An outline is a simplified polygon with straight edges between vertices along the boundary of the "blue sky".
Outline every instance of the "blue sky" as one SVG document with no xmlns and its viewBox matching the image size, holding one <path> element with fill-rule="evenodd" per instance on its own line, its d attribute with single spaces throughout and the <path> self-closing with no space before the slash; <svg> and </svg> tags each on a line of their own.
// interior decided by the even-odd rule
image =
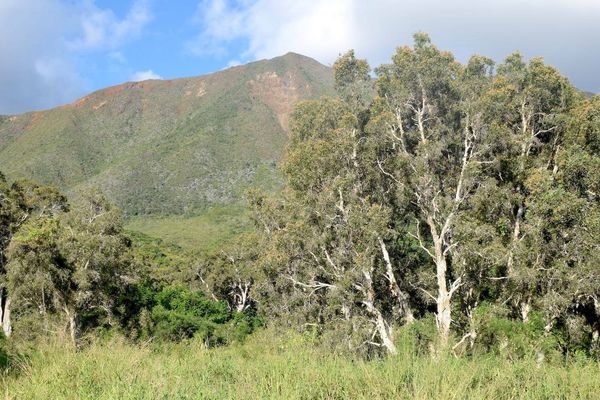
<svg viewBox="0 0 600 400">
<path fill-rule="evenodd" d="M 581 89 L 600 92 L 600 0 L 246 0 L 0 0 L 0 114 L 10 114 L 51 107 L 70 102 L 94 90 L 126 81 L 150 78 L 172 78 L 200 75 L 257 59 L 269 58 L 293 51 L 313 57 L 326 64 L 332 63 L 338 54 L 352 47 L 373 66 L 388 61 L 396 46 L 410 44 L 412 32 L 427 31 L 441 48 L 453 51 L 459 60 L 464 61 L 473 53 L 485 54 L 499 61 L 518 48 L 528 57 L 543 56 L 547 62 L 557 67 Z"/>
<path fill-rule="evenodd" d="M 94 3 L 98 8 L 112 11 L 117 20 L 126 21 L 136 4 L 141 5 L 147 10 L 148 20 L 144 25 L 142 31 L 109 52 L 93 51 L 78 57 L 84 68 L 90 73 L 86 76 L 94 87 L 102 87 L 138 77 L 155 76 L 168 79 L 203 74 L 223 69 L 233 59 L 230 55 L 242 52 L 243 38 L 227 45 L 227 52 L 208 51 L 203 53 L 194 49 L 194 44 L 203 28 L 202 18 L 205 10 L 202 2 L 187 0 L 174 1 L 162 0 L 136 1 L 99 0 Z"/>
</svg>

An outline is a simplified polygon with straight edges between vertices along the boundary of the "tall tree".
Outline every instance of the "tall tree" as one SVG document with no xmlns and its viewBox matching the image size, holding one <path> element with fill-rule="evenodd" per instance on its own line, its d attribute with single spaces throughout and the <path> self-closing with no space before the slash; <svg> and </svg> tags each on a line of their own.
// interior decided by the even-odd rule
<svg viewBox="0 0 600 400">
<path fill-rule="evenodd" d="M 128 276 L 129 256 L 128 250 L 129 242 L 123 235 L 118 210 L 99 195 L 85 194 L 80 204 L 69 212 L 56 215 L 44 215 L 29 221 L 13 238 L 8 250 L 7 285 L 16 306 L 24 312 L 38 310 L 44 315 L 48 312 L 62 313 L 65 317 L 68 331 L 73 343 L 77 344 L 80 332 L 82 315 L 94 312 L 110 318 L 113 299 L 117 297 L 118 291 Z"/>
<path fill-rule="evenodd" d="M 14 182 L 11 186 L 0 173 L 0 275 L 3 279 L 0 288 L 0 318 L 5 335 L 9 337 L 12 332 L 11 313 L 12 296 L 6 285 L 7 260 L 6 251 L 8 246 L 13 237 L 21 228 L 32 220 L 54 215 L 67 209 L 66 198 L 54 188 L 39 185 L 30 181 L 25 180 Z"/>
<path fill-rule="evenodd" d="M 355 58 L 353 52 L 348 52 L 337 61 L 334 67 L 336 86 L 344 100 L 327 99 L 302 103 L 296 109 L 292 117 L 290 147 L 283 167 L 288 187 L 281 202 L 255 198 L 258 209 L 257 221 L 269 237 L 270 248 L 263 259 L 268 276 L 276 280 L 275 292 L 289 292 L 286 309 L 301 310 L 303 318 L 325 330 L 334 327 L 348 332 L 348 346 L 355 348 L 367 345 L 381 347 L 392 354 L 397 352 L 394 342 L 394 324 L 414 319 L 409 297 L 397 275 L 399 266 L 388 244 L 396 238 L 392 230 L 394 210 L 387 203 L 394 202 L 389 177 L 382 175 L 375 161 L 381 149 L 379 140 L 364 130 L 368 118 L 368 97 L 371 93 L 368 63 Z"/>
<path fill-rule="evenodd" d="M 491 60 L 474 56 L 466 67 L 461 66 L 450 53 L 439 51 L 425 34 L 416 34 L 414 48 L 399 48 L 393 58 L 393 63 L 379 68 L 377 108 L 381 119 L 374 129 L 384 128 L 396 153 L 394 173 L 402 201 L 414 205 L 411 210 L 415 219 L 415 230 L 410 233 L 433 262 L 437 295 L 433 294 L 421 287 L 436 303 L 436 320 L 440 336 L 440 347 L 445 348 L 448 341 L 452 319 L 452 298 L 466 278 L 453 258 L 463 245 L 453 238 L 453 228 L 462 224 L 460 217 L 475 189 L 480 183 L 480 164 L 486 161 L 488 136 L 487 123 L 481 105 L 481 99 L 492 72 Z"/>
<path fill-rule="evenodd" d="M 576 101 L 574 89 L 560 73 L 537 57 L 526 63 L 518 52 L 508 56 L 505 62 L 498 67 L 498 74 L 488 95 L 488 109 L 492 115 L 500 133 L 499 137 L 504 146 L 502 153 L 498 154 L 500 168 L 496 172 L 496 176 L 512 193 L 514 207 L 511 217 L 511 226 L 512 236 L 507 255 L 506 272 L 508 283 L 514 291 L 512 298 L 523 320 L 527 322 L 532 300 L 540 277 L 538 271 L 545 247 L 537 247 L 536 251 L 526 239 L 528 229 L 540 229 L 528 224 L 527 217 L 531 191 L 536 189 L 530 187 L 541 174 L 555 175 L 557 171 L 556 154 L 561 146 L 566 126 L 566 114 Z"/>
</svg>

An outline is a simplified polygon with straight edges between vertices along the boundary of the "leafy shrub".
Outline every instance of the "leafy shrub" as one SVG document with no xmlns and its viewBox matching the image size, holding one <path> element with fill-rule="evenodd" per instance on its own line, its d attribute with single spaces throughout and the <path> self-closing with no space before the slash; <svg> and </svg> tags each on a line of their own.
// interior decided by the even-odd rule
<svg viewBox="0 0 600 400">
<path fill-rule="evenodd" d="M 510 318 L 508 309 L 487 304 L 483 304 L 475 312 L 474 319 L 477 335 L 473 352 L 478 353 L 491 353 L 511 359 L 531 358 L 538 357 L 543 354 L 545 358 L 555 356 L 559 349 L 557 337 L 544 331 L 544 319 L 541 313 L 532 311 L 528 322 L 524 322 Z"/>
<path fill-rule="evenodd" d="M 167 287 L 155 296 L 156 305 L 152 308 L 150 316 L 153 324 L 154 337 L 176 341 L 195 337 L 199 337 L 209 345 L 216 345 L 224 342 L 220 325 L 225 324 L 230 318 L 227 306 L 224 302 L 219 302 L 207 299 L 201 291 L 192 291 L 179 287 Z"/>
<path fill-rule="evenodd" d="M 414 352 L 419 355 L 430 354 L 435 345 L 438 335 L 434 314 L 429 314 L 421 319 L 417 320 L 403 328 L 400 332 L 399 342 L 405 346 L 409 346 L 408 351 L 412 347 Z"/>
<path fill-rule="evenodd" d="M 200 291 L 195 291 L 181 287 L 174 286 L 164 288 L 157 292 L 150 291 L 146 288 L 137 288 L 131 292 L 134 296 L 130 297 L 127 305 L 131 310 L 125 314 L 134 314 L 135 318 L 127 318 L 122 320 L 127 324 L 123 326 L 130 336 L 135 338 L 152 337 L 161 341 L 172 341 L 177 342 L 187 339 L 197 338 L 210 347 L 233 342 L 240 342 L 262 325 L 260 320 L 251 309 L 242 313 L 230 311 L 226 302 L 209 299 Z"/>
</svg>

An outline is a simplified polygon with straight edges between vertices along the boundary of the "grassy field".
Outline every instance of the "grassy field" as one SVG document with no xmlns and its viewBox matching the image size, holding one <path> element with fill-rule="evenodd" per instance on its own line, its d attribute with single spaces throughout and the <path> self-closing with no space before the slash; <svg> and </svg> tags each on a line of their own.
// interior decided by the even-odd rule
<svg viewBox="0 0 600 400">
<path fill-rule="evenodd" d="M 243 344 L 207 350 L 198 342 L 184 343 L 160 349 L 154 346 L 134 346 L 120 339 L 94 344 L 77 354 L 58 344 L 48 344 L 40 347 L 19 370 L 9 371 L 0 382 L 4 399 L 371 399 L 597 399 L 600 392 L 599 365 L 589 360 L 557 365 L 544 364 L 539 366 L 532 360 L 512 361 L 490 357 L 471 359 L 449 357 L 438 361 L 425 356 L 417 356 L 407 347 L 396 357 L 375 361 L 352 360 L 346 356 L 336 356 L 313 345 L 302 337 L 293 335 L 283 338 L 265 330 Z"/>
<path fill-rule="evenodd" d="M 220 247 L 235 235 L 250 230 L 251 226 L 248 208 L 241 206 L 223 206 L 210 208 L 200 215 L 192 217 L 175 216 L 165 217 L 139 217 L 131 219 L 126 226 L 128 230 L 140 232 L 149 236 L 159 238 L 169 243 L 174 243 L 185 249 L 209 253 Z"/>
</svg>

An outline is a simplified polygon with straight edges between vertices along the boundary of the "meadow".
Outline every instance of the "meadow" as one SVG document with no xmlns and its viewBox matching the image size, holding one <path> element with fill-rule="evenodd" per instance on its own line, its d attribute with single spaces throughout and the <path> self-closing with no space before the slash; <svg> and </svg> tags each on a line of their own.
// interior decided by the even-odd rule
<svg viewBox="0 0 600 400">
<path fill-rule="evenodd" d="M 600 390 L 599 363 L 584 358 L 552 363 L 537 363 L 534 358 L 510 359 L 491 354 L 471 358 L 448 356 L 435 359 L 426 355 L 417 355 L 410 340 L 404 339 L 400 342 L 398 356 L 367 360 L 334 353 L 315 343 L 307 336 L 277 333 L 265 329 L 243 343 L 208 350 L 202 342 L 193 340 L 176 344 L 160 345 L 153 343 L 135 346 L 124 339 L 116 337 L 95 342 L 77 353 L 60 341 L 51 341 L 39 346 L 28 357 L 16 362 L 3 376 L 0 385 L 5 399 L 270 399 L 497 399 L 596 399 Z"/>
</svg>

